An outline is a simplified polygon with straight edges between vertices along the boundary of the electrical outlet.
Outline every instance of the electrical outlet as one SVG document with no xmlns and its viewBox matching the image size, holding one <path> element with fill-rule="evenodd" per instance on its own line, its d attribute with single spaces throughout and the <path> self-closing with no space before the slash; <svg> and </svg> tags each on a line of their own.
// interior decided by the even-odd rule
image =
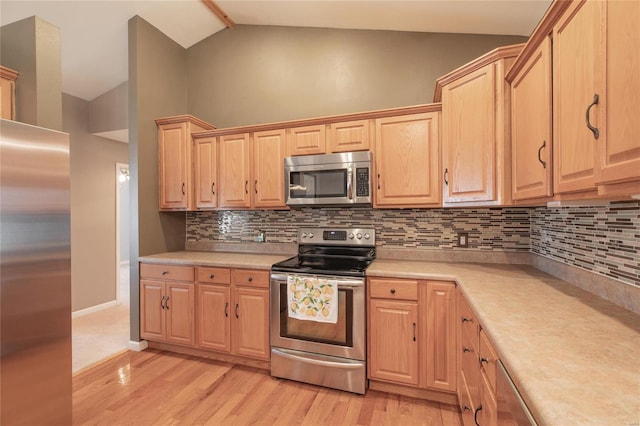
<svg viewBox="0 0 640 426">
<path fill-rule="evenodd" d="M 457 246 L 460 247 L 468 247 L 468 233 L 464 232 L 466 233 L 458 233 L 457 236 Z"/>
</svg>

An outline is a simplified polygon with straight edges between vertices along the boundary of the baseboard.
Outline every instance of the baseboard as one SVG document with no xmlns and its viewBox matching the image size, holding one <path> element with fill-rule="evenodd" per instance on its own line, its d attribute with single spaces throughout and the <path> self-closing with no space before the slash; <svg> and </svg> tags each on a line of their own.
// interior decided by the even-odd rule
<svg viewBox="0 0 640 426">
<path fill-rule="evenodd" d="M 259 369 L 270 370 L 270 360 L 262 360 L 249 358 L 237 355 L 217 352 L 204 349 L 182 346 L 159 342 L 149 341 L 149 348 L 202 357 L 232 364 L 238 364 Z"/>
<path fill-rule="evenodd" d="M 437 402 L 457 407 L 458 403 L 456 394 L 451 392 L 417 388 L 410 386 L 389 383 L 373 380 L 369 380 L 369 389 L 416 398 Z"/>
<path fill-rule="evenodd" d="M 72 318 L 75 318 L 94 313 L 118 305 L 117 301 L 113 300 L 105 303 L 93 306 L 80 310 L 72 312 Z"/>
<path fill-rule="evenodd" d="M 128 349 L 134 351 L 139 352 L 144 350 L 147 349 L 148 345 L 148 341 L 144 340 L 140 341 L 134 341 L 130 340 L 128 343 Z"/>
</svg>

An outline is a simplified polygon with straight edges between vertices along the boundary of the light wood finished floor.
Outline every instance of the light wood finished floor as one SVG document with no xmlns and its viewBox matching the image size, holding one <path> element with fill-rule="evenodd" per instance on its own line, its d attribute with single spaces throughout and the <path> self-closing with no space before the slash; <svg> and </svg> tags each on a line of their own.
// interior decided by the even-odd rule
<svg viewBox="0 0 640 426">
<path fill-rule="evenodd" d="M 455 407 L 369 390 L 364 397 L 353 394 L 271 377 L 267 371 L 201 358 L 148 349 L 142 352 L 125 352 L 81 372 L 73 377 L 73 425 L 195 425 L 200 424 L 223 425 L 460 425 L 460 418 Z"/>
</svg>

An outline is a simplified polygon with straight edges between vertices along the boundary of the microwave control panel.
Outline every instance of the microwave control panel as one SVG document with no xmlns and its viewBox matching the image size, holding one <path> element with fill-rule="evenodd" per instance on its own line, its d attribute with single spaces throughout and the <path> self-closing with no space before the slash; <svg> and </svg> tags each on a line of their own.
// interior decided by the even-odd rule
<svg viewBox="0 0 640 426">
<path fill-rule="evenodd" d="M 368 197 L 370 188 L 369 187 L 369 168 L 356 168 L 356 197 Z"/>
</svg>

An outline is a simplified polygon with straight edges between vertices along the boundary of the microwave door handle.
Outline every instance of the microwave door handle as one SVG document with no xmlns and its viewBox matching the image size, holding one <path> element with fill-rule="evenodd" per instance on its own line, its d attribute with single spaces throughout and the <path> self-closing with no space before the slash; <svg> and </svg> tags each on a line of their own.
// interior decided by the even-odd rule
<svg viewBox="0 0 640 426">
<path fill-rule="evenodd" d="M 353 184 L 353 171 L 351 167 L 348 168 L 347 185 L 347 196 L 349 200 L 353 200 L 353 192 L 352 188 Z"/>
</svg>

